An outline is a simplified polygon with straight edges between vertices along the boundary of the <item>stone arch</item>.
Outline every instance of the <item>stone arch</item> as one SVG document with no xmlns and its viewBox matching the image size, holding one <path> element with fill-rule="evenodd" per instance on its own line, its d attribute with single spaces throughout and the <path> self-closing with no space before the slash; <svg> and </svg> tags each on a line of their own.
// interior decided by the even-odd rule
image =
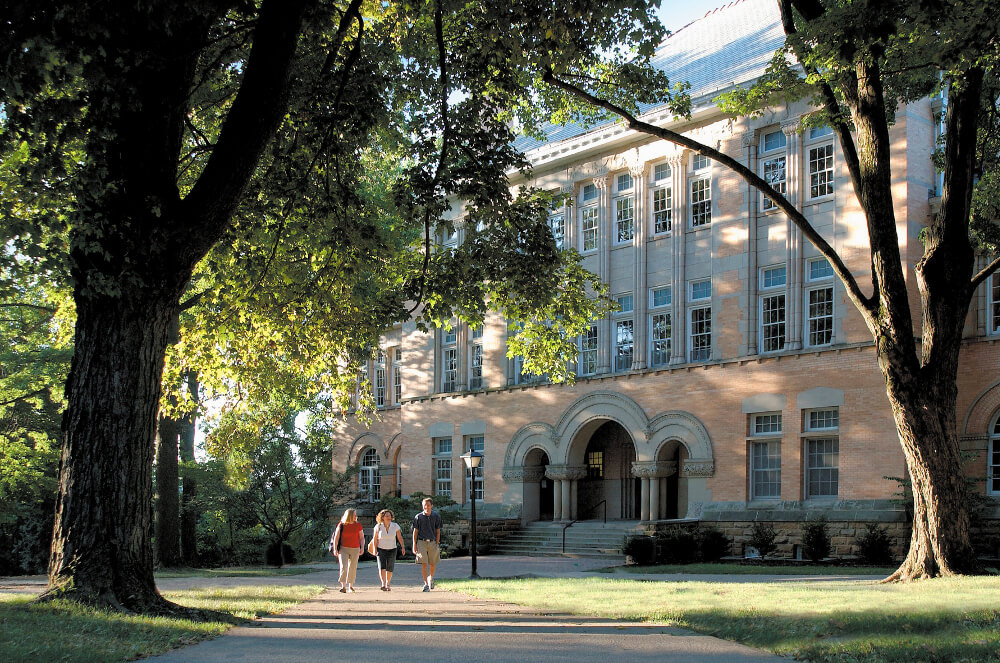
<svg viewBox="0 0 1000 663">
<path fill-rule="evenodd" d="M 678 441 L 686 448 L 688 457 L 691 462 L 699 462 L 714 461 L 714 456 L 711 440 L 706 427 L 698 418 L 684 411 L 669 411 L 659 415 L 649 422 L 648 431 L 648 445 L 651 452 L 651 459 L 656 459 L 664 446 L 669 444 L 673 441 Z"/>
<path fill-rule="evenodd" d="M 359 463 L 361 454 L 364 449 L 368 447 L 374 448 L 383 458 L 387 458 L 388 447 L 377 434 L 370 432 L 366 432 L 356 438 L 352 443 L 349 449 L 348 456 L 348 465 L 355 465 Z"/>
<path fill-rule="evenodd" d="M 559 457 L 549 456 L 553 462 L 567 464 L 582 463 L 586 445 L 579 444 L 579 440 L 587 440 L 590 436 L 579 434 L 589 428 L 594 430 L 606 421 L 613 421 L 622 426 L 631 438 L 636 450 L 636 457 L 643 460 L 647 454 L 647 428 L 649 420 L 641 406 L 624 394 L 608 391 L 596 391 L 580 397 L 569 406 L 560 418 L 555 428 L 555 440 L 560 452 Z"/>
<path fill-rule="evenodd" d="M 388 459 L 392 455 L 394 463 L 402 448 L 408 441 L 407 437 L 402 433 L 395 433 L 385 446 L 384 456 Z"/>
<path fill-rule="evenodd" d="M 974 400 L 966 411 L 961 433 L 966 435 L 973 434 L 981 434 L 987 431 L 988 426 L 1000 407 L 1000 380 L 985 389 Z"/>
<path fill-rule="evenodd" d="M 522 427 L 513 437 L 507 447 L 504 462 L 504 468 L 521 467 L 527 454 L 534 449 L 538 448 L 545 452 L 552 463 L 556 453 L 555 437 L 553 427 L 547 424 L 536 422 Z"/>
</svg>

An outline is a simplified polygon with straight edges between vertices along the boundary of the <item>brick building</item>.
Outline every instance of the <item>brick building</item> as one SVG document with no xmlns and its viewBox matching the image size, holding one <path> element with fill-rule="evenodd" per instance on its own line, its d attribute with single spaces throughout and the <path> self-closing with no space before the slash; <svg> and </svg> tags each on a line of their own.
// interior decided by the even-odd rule
<svg viewBox="0 0 1000 663">
<path fill-rule="evenodd" d="M 847 553 L 858 523 L 880 522 L 904 545 L 909 535 L 903 506 L 892 499 L 906 470 L 869 333 L 827 263 L 775 206 L 729 171 L 690 151 L 625 130 L 618 124 L 584 130 L 577 126 L 553 127 L 545 141 L 519 141 L 534 167 L 532 185 L 569 194 L 568 205 L 552 212 L 551 223 L 557 241 L 582 253 L 586 267 L 607 282 L 622 311 L 595 322 L 581 342 L 575 385 L 554 385 L 521 373 L 519 360 L 506 358 L 507 322 L 493 314 L 482 328 L 421 333 L 409 322 L 384 334 L 382 358 L 368 367 L 381 417 L 369 429 L 349 419 L 339 432 L 334 467 L 360 464 L 359 491 L 372 499 L 389 492 L 443 494 L 465 503 L 471 486 L 459 456 L 471 447 L 485 453 L 482 480 L 476 484 L 481 516 L 527 522 L 593 518 L 606 508 L 609 519 L 662 523 L 679 520 L 712 522 L 732 533 L 738 546 L 747 523 L 760 519 L 780 523 L 787 535 L 785 552 L 791 553 L 800 523 L 822 513 L 833 523 L 838 552 Z M 783 37 L 773 0 L 738 0 L 667 37 L 655 61 L 674 80 L 692 83 L 693 119 L 676 121 L 663 109 L 645 108 L 643 119 L 679 129 L 747 164 L 785 192 L 861 278 L 870 272 L 866 228 L 835 138 L 829 128 L 800 129 L 807 105 L 778 108 L 755 119 L 725 117 L 712 102 L 719 93 L 760 76 Z M 959 382 L 958 424 L 964 448 L 976 452 L 969 474 L 987 478 L 985 493 L 1000 498 L 1000 276 L 994 275 L 977 295 L 969 314 Z M 901 249 L 917 322 L 919 301 L 913 269 L 923 252 L 917 236 L 936 202 L 939 181 L 930 159 L 937 137 L 940 100 L 926 99 L 900 109 L 893 131 L 894 195 Z M 464 241 L 460 229 L 444 243 Z"/>
</svg>

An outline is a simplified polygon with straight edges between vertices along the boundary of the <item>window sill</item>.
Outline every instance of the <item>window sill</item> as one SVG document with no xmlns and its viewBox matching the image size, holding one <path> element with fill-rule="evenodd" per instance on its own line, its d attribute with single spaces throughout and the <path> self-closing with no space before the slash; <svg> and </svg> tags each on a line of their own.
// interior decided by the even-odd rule
<svg viewBox="0 0 1000 663">
<path fill-rule="evenodd" d="M 815 205 L 820 204 L 826 202 L 833 201 L 835 197 L 835 193 L 832 193 L 821 196 L 813 198 L 807 198 L 804 203 L 804 205 Z"/>
</svg>

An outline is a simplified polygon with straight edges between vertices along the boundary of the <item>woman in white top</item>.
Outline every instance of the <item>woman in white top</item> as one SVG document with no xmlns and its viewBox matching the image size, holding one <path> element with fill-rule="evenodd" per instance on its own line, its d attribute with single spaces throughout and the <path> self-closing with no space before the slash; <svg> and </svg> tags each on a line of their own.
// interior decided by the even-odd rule
<svg viewBox="0 0 1000 663">
<path fill-rule="evenodd" d="M 379 512 L 373 534 L 376 550 L 382 591 L 391 591 L 390 584 L 397 552 L 397 540 L 402 550 L 401 554 L 405 556 L 406 550 L 400 527 L 393 521 L 394 515 L 390 510 L 386 509 Z"/>
</svg>

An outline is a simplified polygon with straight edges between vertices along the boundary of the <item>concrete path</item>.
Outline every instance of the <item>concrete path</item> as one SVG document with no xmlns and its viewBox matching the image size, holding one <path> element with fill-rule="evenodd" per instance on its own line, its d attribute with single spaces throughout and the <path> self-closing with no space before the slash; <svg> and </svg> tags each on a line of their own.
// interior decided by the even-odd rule
<svg viewBox="0 0 1000 663">
<path fill-rule="evenodd" d="M 279 583 L 284 584 L 314 583 L 332 586 L 324 593 L 285 612 L 230 631 L 222 637 L 147 660 L 159 663 L 227 663 L 231 662 L 306 663 L 400 661 L 418 663 L 483 661 L 493 663 L 504 661 L 582 662 L 606 662 L 609 657 L 627 656 L 629 661 L 681 663 L 751 663 L 787 660 L 734 643 L 680 629 L 550 613 L 437 589 L 424 594 L 418 566 L 406 561 L 397 564 L 391 592 L 380 592 L 374 564 L 360 566 L 356 594 L 340 594 L 335 568 L 305 575 L 262 578 L 178 578 L 161 580 L 158 585 L 165 590 L 189 586 Z M 478 559 L 478 573 L 484 577 L 593 575 L 593 570 L 607 564 L 599 560 L 491 556 Z M 443 560 L 438 569 L 437 578 L 466 578 L 470 571 L 470 560 L 466 559 Z"/>
</svg>

